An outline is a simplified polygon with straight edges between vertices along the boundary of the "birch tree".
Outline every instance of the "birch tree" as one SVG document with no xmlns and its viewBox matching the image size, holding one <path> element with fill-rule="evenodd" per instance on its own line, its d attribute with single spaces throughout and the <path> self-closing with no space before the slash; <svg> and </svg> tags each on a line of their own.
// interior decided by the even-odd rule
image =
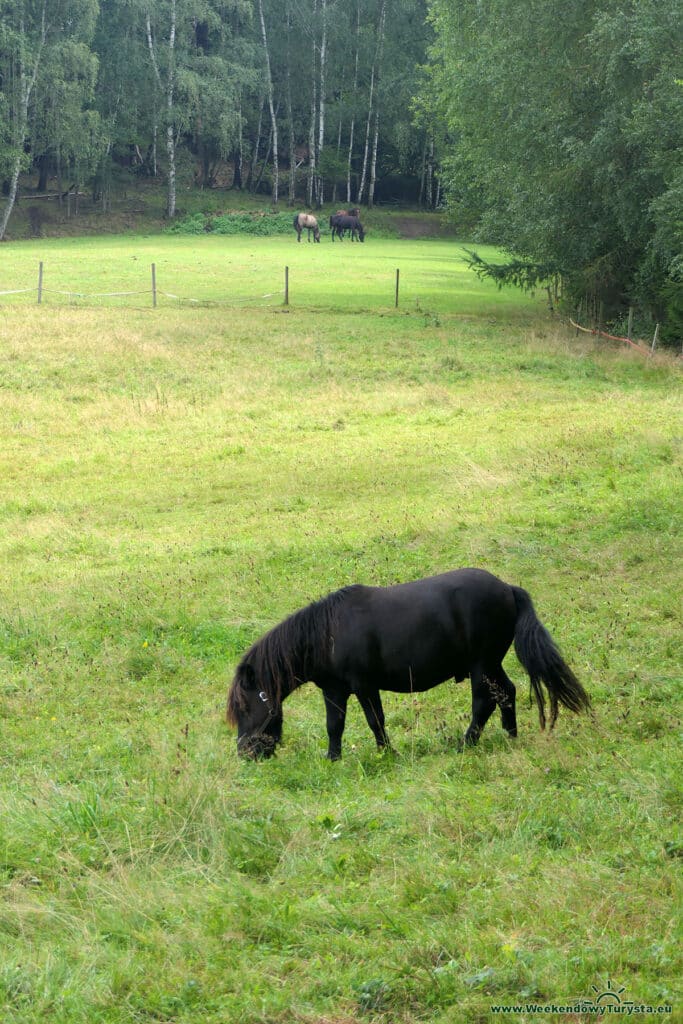
<svg viewBox="0 0 683 1024">
<path fill-rule="evenodd" d="M 354 70 L 352 90 L 352 109 L 349 133 L 349 139 L 347 169 L 347 191 L 346 198 L 347 204 L 351 204 L 351 191 L 352 165 L 354 150 L 354 140 L 358 83 L 358 79 L 360 47 L 361 4 L 361 0 L 357 0 L 356 7 L 356 22 L 355 41 Z"/>
<path fill-rule="evenodd" d="M 368 168 L 370 149 L 370 133 L 375 113 L 375 92 L 384 42 L 384 26 L 386 14 L 386 0 L 382 0 L 378 22 L 372 66 L 370 72 L 370 87 L 368 91 L 368 116 L 366 120 L 366 139 L 364 149 L 362 153 L 362 169 L 360 173 L 360 183 L 358 187 L 358 195 L 357 200 L 360 204 L 366 192 L 366 187 L 368 180 Z M 375 122 L 379 125 L 379 121 Z"/>
<path fill-rule="evenodd" d="M 164 98 L 166 110 L 166 149 L 168 164 L 167 174 L 168 178 L 167 204 L 166 209 L 167 216 L 172 219 L 176 211 L 176 155 L 175 132 L 176 48 L 177 13 L 176 0 L 168 0 L 167 17 L 167 39 L 162 43 L 158 31 L 153 31 L 151 10 L 148 6 L 145 13 L 146 36 L 152 67 L 160 92 Z"/>
<path fill-rule="evenodd" d="M 279 164 L 278 129 L 273 94 L 273 81 L 271 71 L 271 63 L 262 0 L 258 0 L 258 6 L 262 40 L 263 44 L 266 75 L 266 88 L 271 121 L 273 164 L 273 204 L 277 205 L 279 197 Z"/>
<path fill-rule="evenodd" d="M 4 103 L 4 116 L 0 122 L 0 170 L 7 183 L 7 199 L 0 218 L 0 239 L 4 238 L 16 202 L 21 172 L 29 166 L 31 158 L 42 154 L 50 136 L 53 143 L 68 136 L 70 144 L 82 151 L 84 160 L 89 154 L 88 138 L 78 137 L 78 122 L 93 85 L 94 62 L 88 47 L 93 35 L 97 5 L 96 0 L 22 0 L 15 2 L 0 1 L 0 86 Z M 54 115 L 51 126 L 45 114 L 49 109 Z"/>
<path fill-rule="evenodd" d="M 313 206 L 313 194 L 316 169 L 316 125 L 317 103 L 317 52 L 315 26 L 318 4 L 318 0 L 313 0 L 313 15 L 311 33 L 311 98 L 309 132 L 308 140 L 309 144 L 309 176 L 307 188 L 307 201 L 309 206 Z"/>
<path fill-rule="evenodd" d="M 6 149 L 4 155 L 10 176 L 9 192 L 0 223 L 0 241 L 4 238 L 8 222 L 15 204 L 20 172 L 25 161 L 25 149 L 28 133 L 29 105 L 44 52 L 47 33 L 46 0 L 44 0 L 35 17 L 31 18 L 30 7 L 27 12 L 22 5 L 15 24 L 3 25 L 3 45 L 7 46 L 10 54 L 9 105 L 10 118 Z"/>
<path fill-rule="evenodd" d="M 321 6 L 321 39 L 319 53 L 318 106 L 318 125 L 317 160 L 319 167 L 324 146 L 326 97 L 325 92 L 326 84 L 327 38 L 327 0 L 320 0 Z M 324 183 L 322 177 L 318 175 L 316 185 L 316 197 L 318 206 L 322 206 L 324 199 Z"/>
<path fill-rule="evenodd" d="M 377 156 L 379 137 L 380 105 L 378 88 L 374 114 L 374 127 L 371 162 L 370 167 L 370 180 L 368 194 L 368 206 L 372 207 L 374 203 L 374 198 L 376 178 Z M 376 66 L 378 84 L 381 77 L 381 72 L 384 44 L 386 13 L 386 0 L 382 0 L 378 30 Z"/>
</svg>

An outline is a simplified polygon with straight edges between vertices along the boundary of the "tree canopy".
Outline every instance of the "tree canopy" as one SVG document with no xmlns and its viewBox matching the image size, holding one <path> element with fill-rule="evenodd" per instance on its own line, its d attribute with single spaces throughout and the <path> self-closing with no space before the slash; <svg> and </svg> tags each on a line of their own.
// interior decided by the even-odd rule
<svg viewBox="0 0 683 1024">
<path fill-rule="evenodd" d="M 477 225 L 480 235 L 510 251 L 509 280 L 520 280 L 521 264 L 528 263 L 531 283 L 537 282 L 536 267 L 561 277 L 568 300 L 602 306 L 606 316 L 616 317 L 635 304 L 680 333 L 683 326 L 683 174 L 681 156 L 683 109 L 680 56 L 683 51 L 683 23 L 676 0 L 456 0 L 430 0 L 430 14 L 436 33 L 426 94 L 452 139 L 441 153 L 449 204 L 461 219 Z M 489 268 L 491 275 L 506 281 L 505 266 Z"/>
<path fill-rule="evenodd" d="M 429 133 L 413 126 L 410 106 L 430 35 L 425 0 L 213 0 L 0 0 L 0 175 L 8 201 L 1 237 L 12 205 L 19 172 L 32 168 L 40 174 L 43 187 L 48 176 L 57 178 L 60 193 L 69 180 L 92 183 L 94 196 L 106 206 L 110 185 L 122 166 L 141 176 L 163 174 L 168 184 L 167 214 L 174 216 L 176 179 L 181 174 L 203 188 L 220 183 L 272 194 L 276 203 L 280 192 L 320 205 L 324 200 L 373 203 L 377 198 L 418 200 Z"/>
</svg>

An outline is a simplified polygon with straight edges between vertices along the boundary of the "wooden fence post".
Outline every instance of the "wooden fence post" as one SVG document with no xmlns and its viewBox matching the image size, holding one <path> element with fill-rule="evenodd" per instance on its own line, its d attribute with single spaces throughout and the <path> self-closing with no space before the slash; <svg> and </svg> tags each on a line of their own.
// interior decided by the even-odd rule
<svg viewBox="0 0 683 1024">
<path fill-rule="evenodd" d="M 157 308 L 157 297 L 156 274 L 156 268 L 154 263 L 151 263 L 152 290 L 153 308 Z"/>
<path fill-rule="evenodd" d="M 39 263 L 38 285 L 37 294 L 37 304 L 42 304 L 43 280 L 43 263 L 41 260 Z"/>
<path fill-rule="evenodd" d="M 395 308 L 398 308 L 399 304 L 399 283 L 400 271 L 398 267 L 396 270 L 395 295 Z"/>
<path fill-rule="evenodd" d="M 289 267 L 285 265 L 285 282 L 284 303 L 285 307 L 289 305 Z"/>
<path fill-rule="evenodd" d="M 630 306 L 628 316 L 627 337 L 630 341 L 632 338 L 632 332 L 633 326 L 634 310 L 632 306 Z"/>
</svg>

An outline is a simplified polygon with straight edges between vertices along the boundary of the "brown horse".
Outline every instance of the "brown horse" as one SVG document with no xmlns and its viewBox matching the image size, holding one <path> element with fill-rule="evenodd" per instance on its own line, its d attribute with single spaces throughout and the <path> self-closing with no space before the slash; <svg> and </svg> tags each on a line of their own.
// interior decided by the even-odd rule
<svg viewBox="0 0 683 1024">
<path fill-rule="evenodd" d="M 293 225 L 297 233 L 297 241 L 300 242 L 302 231 L 307 228 L 308 234 L 309 243 L 311 239 L 311 231 L 313 232 L 314 242 L 320 242 L 320 231 L 317 220 L 313 215 L 306 213 L 298 213 L 294 218 Z"/>
</svg>

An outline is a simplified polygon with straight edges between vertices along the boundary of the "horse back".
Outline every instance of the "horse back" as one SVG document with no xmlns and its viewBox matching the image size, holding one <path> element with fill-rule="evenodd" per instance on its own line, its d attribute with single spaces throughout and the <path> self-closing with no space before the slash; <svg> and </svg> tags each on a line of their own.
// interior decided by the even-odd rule
<svg viewBox="0 0 683 1024">
<path fill-rule="evenodd" d="M 450 678 L 464 679 L 476 664 L 499 664 L 512 642 L 517 614 L 512 587 L 483 570 L 463 569 L 412 582 L 383 588 L 356 585 L 347 589 L 345 599 L 338 611 L 333 637 L 331 665 L 334 675 L 344 678 L 354 691 L 368 687 L 406 692 L 426 690 Z"/>
</svg>

